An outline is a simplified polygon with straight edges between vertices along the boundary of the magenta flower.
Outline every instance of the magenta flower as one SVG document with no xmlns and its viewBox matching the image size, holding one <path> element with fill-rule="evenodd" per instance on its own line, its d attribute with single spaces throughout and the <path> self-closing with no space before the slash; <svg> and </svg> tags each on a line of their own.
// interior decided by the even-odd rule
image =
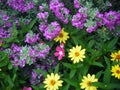
<svg viewBox="0 0 120 90">
<path fill-rule="evenodd" d="M 64 48 L 64 44 L 59 45 L 61 46 L 57 46 L 56 51 L 54 54 L 57 58 L 58 56 L 58 60 L 61 60 L 65 55 Z"/>
<path fill-rule="evenodd" d="M 23 89 L 21 90 L 32 90 L 32 88 L 30 87 L 23 87 Z"/>
</svg>

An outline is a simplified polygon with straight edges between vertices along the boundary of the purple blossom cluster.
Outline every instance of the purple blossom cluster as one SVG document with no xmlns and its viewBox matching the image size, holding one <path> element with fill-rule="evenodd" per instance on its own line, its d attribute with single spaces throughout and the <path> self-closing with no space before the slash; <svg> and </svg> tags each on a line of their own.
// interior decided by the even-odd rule
<svg viewBox="0 0 120 90">
<path fill-rule="evenodd" d="M 110 12 L 105 12 L 102 20 L 103 20 L 103 24 L 112 30 L 113 29 L 115 29 L 115 26 L 118 25 L 120 26 L 120 13 L 119 13 L 115 11 L 108 11 Z"/>
<path fill-rule="evenodd" d="M 54 0 L 50 2 L 50 10 L 54 12 L 56 17 L 60 19 L 64 24 L 67 24 L 68 23 L 68 19 L 69 13 L 70 12 L 65 6 L 64 8 L 64 4 L 59 2 L 59 0 Z"/>
<path fill-rule="evenodd" d="M 50 22 L 52 23 L 47 25 L 45 24 L 40 24 L 39 27 L 40 31 L 43 32 L 43 36 L 48 40 L 53 40 L 57 35 L 58 37 L 59 32 L 61 31 L 61 27 L 60 26 L 57 22 L 58 21 L 53 21 L 55 22 Z"/>
<path fill-rule="evenodd" d="M 38 18 L 41 19 L 46 20 L 48 16 L 48 12 L 41 12 L 37 14 Z"/>
<path fill-rule="evenodd" d="M 34 8 L 34 3 L 33 2 L 29 2 L 26 4 L 25 0 L 7 0 L 7 4 L 12 8 L 23 13 L 26 12 L 31 9 Z"/>
<path fill-rule="evenodd" d="M 48 55 L 46 54 L 49 54 L 50 47 L 48 45 L 44 44 L 37 44 L 34 46 L 27 46 L 19 47 L 18 45 L 14 44 L 12 44 L 10 51 L 10 57 L 11 61 L 13 64 L 13 66 L 16 66 L 25 67 L 26 64 L 30 65 L 35 63 L 38 57 L 40 60 L 40 58 L 44 58 Z"/>
<path fill-rule="evenodd" d="M 74 0 L 74 7 L 78 9 L 82 7 L 82 6 L 79 1 L 80 0 Z"/>
<path fill-rule="evenodd" d="M 6 30 L 2 27 L 0 27 L 0 39 L 5 38 L 9 38 L 10 36 L 10 31 Z"/>
<path fill-rule="evenodd" d="M 34 34 L 31 30 L 30 32 L 26 34 L 26 37 L 25 42 L 31 44 L 32 44 L 36 43 L 39 39 L 39 34 Z"/>
<path fill-rule="evenodd" d="M 76 14 L 74 16 L 73 14 L 72 21 L 72 25 L 76 27 L 77 28 L 83 29 L 84 25 L 85 21 L 86 23 L 87 18 L 87 14 L 86 13 L 87 9 L 85 8 L 80 8 Z"/>
<path fill-rule="evenodd" d="M 96 30 L 97 30 L 98 27 L 105 26 L 109 28 L 110 30 L 114 30 L 115 28 L 115 26 L 120 26 L 120 13 L 119 13 L 115 11 L 108 11 L 110 12 L 101 13 L 97 12 L 96 15 L 96 26 L 92 26 L 87 28 L 86 30 L 89 34 L 90 33 Z"/>
</svg>

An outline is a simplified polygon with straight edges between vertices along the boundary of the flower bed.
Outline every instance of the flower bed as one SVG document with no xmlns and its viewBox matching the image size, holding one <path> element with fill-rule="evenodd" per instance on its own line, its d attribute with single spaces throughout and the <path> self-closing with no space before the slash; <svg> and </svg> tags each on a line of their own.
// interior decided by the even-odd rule
<svg viewBox="0 0 120 90">
<path fill-rule="evenodd" d="M 119 90 L 120 88 L 119 83 L 120 85 L 120 15 L 119 10 L 113 8 L 114 2 L 110 4 L 110 0 L 99 0 L 95 1 L 83 0 L 0 0 L 0 62 L 0 90 L 82 90 Z"/>
</svg>

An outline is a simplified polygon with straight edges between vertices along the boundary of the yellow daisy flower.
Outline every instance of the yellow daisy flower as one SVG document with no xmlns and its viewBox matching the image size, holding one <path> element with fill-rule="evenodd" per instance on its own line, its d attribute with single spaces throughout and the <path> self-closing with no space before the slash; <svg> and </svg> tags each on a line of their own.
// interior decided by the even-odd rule
<svg viewBox="0 0 120 90">
<path fill-rule="evenodd" d="M 85 49 L 81 49 L 81 46 L 80 46 L 76 45 L 78 46 L 72 48 L 71 50 L 70 48 L 69 56 L 73 62 L 74 63 L 79 63 L 81 60 L 82 62 L 84 57 L 85 59 Z"/>
<path fill-rule="evenodd" d="M 111 54 L 111 58 L 112 56 L 111 61 L 116 61 L 114 60 L 119 61 L 120 61 L 120 49 L 118 52 L 112 53 Z"/>
<path fill-rule="evenodd" d="M 62 28 L 62 29 L 58 36 L 54 39 L 56 42 L 65 43 L 68 38 L 69 38 L 68 33 L 64 31 L 64 28 Z"/>
<path fill-rule="evenodd" d="M 98 79 L 94 77 L 96 76 L 94 74 L 92 75 L 88 74 L 87 76 L 83 76 L 82 82 L 80 84 L 81 89 L 90 90 L 97 90 L 97 87 L 95 86 L 91 86 L 91 82 L 98 82 Z"/>
<path fill-rule="evenodd" d="M 43 83 L 46 85 L 43 87 L 47 89 L 45 90 L 58 90 L 60 86 L 62 86 L 63 81 L 58 79 L 60 79 L 60 76 L 57 74 L 52 73 L 49 75 L 47 75 L 47 77 L 44 81 Z"/>
<path fill-rule="evenodd" d="M 112 65 L 111 73 L 112 71 L 112 76 L 116 76 L 114 77 L 120 79 L 120 66 L 118 65 L 114 65 L 113 67 Z"/>
</svg>

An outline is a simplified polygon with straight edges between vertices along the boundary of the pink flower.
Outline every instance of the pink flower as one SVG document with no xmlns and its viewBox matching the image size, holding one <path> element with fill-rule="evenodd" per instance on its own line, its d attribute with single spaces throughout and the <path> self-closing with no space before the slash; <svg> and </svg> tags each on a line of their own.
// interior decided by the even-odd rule
<svg viewBox="0 0 120 90">
<path fill-rule="evenodd" d="M 30 87 L 23 87 L 23 89 L 21 90 L 32 90 L 32 88 Z"/>
<path fill-rule="evenodd" d="M 57 46 L 56 50 L 57 51 L 53 54 L 58 57 L 58 60 L 61 60 L 65 55 L 64 48 L 64 44 L 60 44 L 60 46 Z"/>
</svg>

